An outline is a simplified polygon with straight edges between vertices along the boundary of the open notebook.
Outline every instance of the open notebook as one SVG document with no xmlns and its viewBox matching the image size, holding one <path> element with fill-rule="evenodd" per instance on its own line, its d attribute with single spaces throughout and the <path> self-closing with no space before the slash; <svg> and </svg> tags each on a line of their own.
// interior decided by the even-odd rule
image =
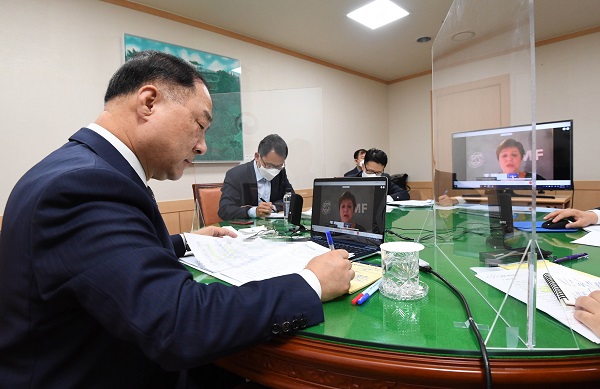
<svg viewBox="0 0 600 389">
<path fill-rule="evenodd" d="M 351 260 L 357 260 L 378 253 L 380 244 L 384 242 L 386 209 L 387 181 L 386 177 L 345 177 L 343 178 L 319 178 L 314 180 L 311 222 L 311 240 L 320 245 L 328 247 L 325 231 L 330 231 L 336 249 L 341 248 L 346 249 L 351 255 Z"/>
</svg>

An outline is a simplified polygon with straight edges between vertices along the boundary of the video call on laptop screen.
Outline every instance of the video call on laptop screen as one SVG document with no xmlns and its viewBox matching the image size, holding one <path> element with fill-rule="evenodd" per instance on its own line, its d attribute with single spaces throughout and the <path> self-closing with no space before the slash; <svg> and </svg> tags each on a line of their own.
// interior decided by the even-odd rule
<svg viewBox="0 0 600 389">
<path fill-rule="evenodd" d="M 325 235 L 325 231 L 329 230 L 334 240 L 356 241 L 356 242 L 379 245 L 383 242 L 385 226 L 386 199 L 387 193 L 387 179 L 383 177 L 376 177 L 370 178 L 358 177 L 354 178 L 340 178 L 318 179 L 314 180 L 313 195 L 312 220 L 312 235 Z"/>
</svg>

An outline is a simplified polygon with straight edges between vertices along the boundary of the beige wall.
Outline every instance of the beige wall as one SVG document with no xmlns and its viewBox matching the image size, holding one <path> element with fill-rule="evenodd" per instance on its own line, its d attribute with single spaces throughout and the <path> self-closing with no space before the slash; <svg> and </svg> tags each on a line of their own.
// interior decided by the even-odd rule
<svg viewBox="0 0 600 389">
<path fill-rule="evenodd" d="M 574 175 L 576 180 L 595 181 L 600 180 L 600 155 L 597 151 L 600 128 L 598 110 L 600 101 L 600 33 L 592 34 L 536 48 L 537 98 L 537 118 L 539 122 L 567 119 L 574 119 Z M 406 171 L 409 175 L 409 181 L 430 181 L 432 169 L 431 158 L 420 158 L 431 155 L 430 106 L 431 74 L 389 86 L 389 93 L 390 151 L 400 151 L 403 155 L 394 154 L 390 160 L 389 171 Z"/>
<path fill-rule="evenodd" d="M 22 0 L 3 3 L 0 14 L 0 25 L 4 33 L 0 47 L 0 85 L 4 86 L 0 99 L 0 114 L 3 121 L 0 136 L 0 163 L 3 167 L 3 177 L 0 186 L 0 215 L 3 211 L 10 191 L 20 176 L 41 158 L 64 143 L 71 134 L 95 119 L 102 109 L 102 99 L 108 79 L 121 63 L 123 34 L 128 33 L 190 47 L 240 59 L 243 68 L 242 91 L 247 92 L 289 89 L 317 88 L 321 95 L 323 130 L 311 138 L 287 139 L 289 144 L 323 144 L 324 152 L 320 155 L 293 148 L 288 161 L 291 179 L 297 189 L 312 187 L 312 178 L 303 167 L 306 163 L 323 166 L 324 176 L 340 175 L 352 167 L 352 154 L 357 147 L 378 147 L 388 151 L 390 159 L 386 172 L 407 172 L 410 181 L 427 182 L 431 180 L 431 143 L 430 100 L 431 76 L 423 76 L 388 86 L 220 35 L 95 0 L 56 0 L 50 1 Z M 600 180 L 597 146 L 598 121 L 596 113 L 600 96 L 600 33 L 539 47 L 536 52 L 538 79 L 538 120 L 575 119 L 575 179 L 591 181 Z M 187 172 L 179 182 L 151 182 L 159 202 L 191 199 L 191 183 L 221 181 L 230 164 L 201 164 Z M 252 154 L 257 145 L 246 143 L 244 155 Z M 256 128 L 259 135 L 266 135 L 270 129 Z M 302 108 L 298 106 L 298 119 L 302 120 Z"/>
<path fill-rule="evenodd" d="M 41 158 L 64 143 L 73 132 L 93 121 L 102 110 L 102 99 L 109 78 L 123 60 L 123 34 L 127 33 L 189 47 L 239 59 L 242 65 L 242 91 L 250 93 L 260 91 L 318 89 L 321 96 L 322 129 L 308 139 L 304 135 L 315 131 L 297 131 L 297 139 L 287 138 L 289 146 L 323 144 L 324 153 L 311 153 L 307 147 L 291 149 L 287 163 L 291 180 L 296 189 L 312 187 L 313 177 L 306 165 L 318 166 L 326 177 L 340 175 L 353 167 L 352 153 L 359 147 L 374 146 L 386 149 L 388 144 L 387 85 L 349 74 L 200 29 L 95 0 L 23 0 L 4 2 L 0 8 L 0 30 L 4 32 L 0 46 L 0 85 L 4 86 L 0 98 L 0 114 L 3 121 L 0 136 L 0 163 L 4 171 L 0 187 L 0 214 L 2 214 L 10 191 L 20 177 Z M 158 201 L 168 201 L 192 198 L 191 183 L 221 181 L 232 164 L 199 164 L 176 182 L 151 182 Z M 260 138 L 275 130 L 258 126 L 252 130 L 252 138 Z M 302 123 L 304 111 L 299 105 L 291 120 Z M 258 144 L 245 143 L 244 154 L 252 156 Z"/>
</svg>

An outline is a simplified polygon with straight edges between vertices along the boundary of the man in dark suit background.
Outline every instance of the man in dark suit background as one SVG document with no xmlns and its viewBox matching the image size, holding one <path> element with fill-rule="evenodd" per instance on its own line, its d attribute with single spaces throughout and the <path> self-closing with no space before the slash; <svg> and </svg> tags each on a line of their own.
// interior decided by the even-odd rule
<svg viewBox="0 0 600 389">
<path fill-rule="evenodd" d="M 194 67 L 177 57 L 153 51 L 139 53 L 123 65 L 111 78 L 105 97 L 105 108 L 95 122 L 75 133 L 66 144 L 39 162 L 18 181 L 7 201 L 0 238 L 0 386 L 14 388 L 26 387 L 63 388 L 83 387 L 180 388 L 192 386 L 189 378 L 198 374 L 206 388 L 227 385 L 215 377 L 217 367 L 205 364 L 223 355 L 264 340 L 282 332 L 323 322 L 322 303 L 348 291 L 353 274 L 346 250 L 335 250 L 312 259 L 301 272 L 235 287 L 217 283 L 206 285 L 197 283 L 178 259 L 185 251 L 182 236 L 169 236 L 157 205 L 147 187 L 149 178 L 178 180 L 196 155 L 206 152 L 205 134 L 211 122 L 212 101 L 202 78 Z M 216 236 L 233 235 L 222 227 L 207 227 L 199 233 Z"/>
<path fill-rule="evenodd" d="M 359 149 L 354 152 L 354 158 L 356 166 L 351 170 L 345 173 L 343 177 L 355 177 L 359 175 L 362 171 L 362 167 L 364 163 L 364 158 L 366 153 L 366 149 Z"/>
<path fill-rule="evenodd" d="M 387 178 L 388 184 L 388 190 L 387 201 L 410 200 L 410 194 L 392 181 L 390 175 L 384 172 L 386 166 L 388 161 L 387 154 L 383 151 L 375 148 L 371 148 L 366 152 L 362 169 L 363 169 L 359 176 L 364 177 L 368 177 L 383 176 Z"/>
<path fill-rule="evenodd" d="M 226 174 L 223 185 L 218 214 L 221 219 L 226 220 L 245 218 L 252 218 L 268 216 L 273 212 L 283 211 L 283 197 L 286 192 L 295 193 L 287 177 L 285 166 L 285 160 L 288 154 L 288 148 L 286 143 L 278 134 L 271 134 L 262 139 L 258 146 L 258 150 L 253 160 L 230 169 Z"/>
</svg>

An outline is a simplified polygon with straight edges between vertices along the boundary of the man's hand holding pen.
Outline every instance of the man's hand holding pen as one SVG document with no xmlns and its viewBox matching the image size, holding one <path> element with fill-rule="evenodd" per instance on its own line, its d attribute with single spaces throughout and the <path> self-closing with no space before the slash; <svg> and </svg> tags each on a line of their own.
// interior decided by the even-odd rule
<svg viewBox="0 0 600 389">
<path fill-rule="evenodd" d="M 348 259 L 349 253 L 345 250 L 341 249 L 337 249 L 315 257 L 306 265 L 306 269 L 311 270 L 315 275 L 319 281 L 321 288 L 321 301 L 325 302 L 337 297 L 348 292 L 350 286 L 350 282 L 356 274 L 352 268 L 352 264 Z"/>
<path fill-rule="evenodd" d="M 256 216 L 259 217 L 264 217 L 269 216 L 272 212 L 276 211 L 276 209 L 272 203 L 266 201 L 262 198 L 260 198 L 260 201 L 256 209 Z"/>
</svg>

